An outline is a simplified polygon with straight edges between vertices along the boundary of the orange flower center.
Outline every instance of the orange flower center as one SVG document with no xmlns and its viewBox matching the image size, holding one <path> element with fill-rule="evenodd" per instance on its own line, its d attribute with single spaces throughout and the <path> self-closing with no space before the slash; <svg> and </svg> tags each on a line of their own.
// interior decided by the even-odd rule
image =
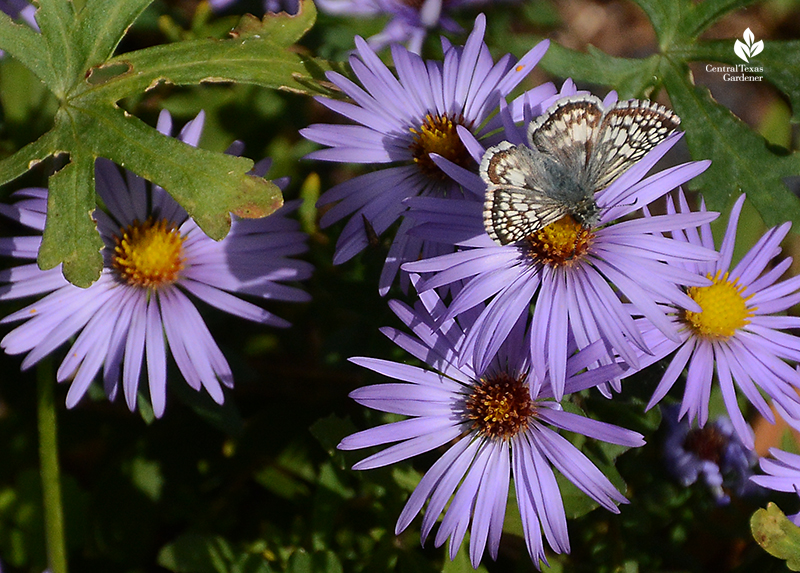
<svg viewBox="0 0 800 573">
<path fill-rule="evenodd" d="M 577 222 L 570 215 L 566 215 L 557 221 L 535 232 L 526 238 L 529 256 L 545 264 L 556 267 L 562 265 L 569 265 L 580 259 L 588 250 L 594 238 L 594 233 Z"/>
</svg>

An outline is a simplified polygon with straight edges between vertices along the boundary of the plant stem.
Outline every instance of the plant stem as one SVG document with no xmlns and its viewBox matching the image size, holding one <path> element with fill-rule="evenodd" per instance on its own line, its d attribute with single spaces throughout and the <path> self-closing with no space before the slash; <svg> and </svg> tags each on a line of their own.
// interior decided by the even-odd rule
<svg viewBox="0 0 800 573">
<path fill-rule="evenodd" d="M 54 395 L 55 382 L 52 364 L 49 359 L 44 359 L 37 367 L 38 420 L 40 468 L 43 497 L 45 533 L 48 565 L 51 573 L 67 573 L 67 566 L 61 488 L 57 439 L 57 422 Z"/>
</svg>

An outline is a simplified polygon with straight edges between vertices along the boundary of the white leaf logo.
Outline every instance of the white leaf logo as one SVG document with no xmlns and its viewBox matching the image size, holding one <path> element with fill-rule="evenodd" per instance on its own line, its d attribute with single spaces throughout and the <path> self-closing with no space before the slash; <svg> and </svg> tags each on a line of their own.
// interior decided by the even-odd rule
<svg viewBox="0 0 800 573">
<path fill-rule="evenodd" d="M 764 48 L 763 41 L 755 42 L 755 37 L 750 28 L 747 28 L 743 34 L 744 43 L 738 39 L 735 41 L 734 50 L 735 54 L 741 59 L 749 63 L 749 58 L 751 58 L 762 52 Z"/>
</svg>

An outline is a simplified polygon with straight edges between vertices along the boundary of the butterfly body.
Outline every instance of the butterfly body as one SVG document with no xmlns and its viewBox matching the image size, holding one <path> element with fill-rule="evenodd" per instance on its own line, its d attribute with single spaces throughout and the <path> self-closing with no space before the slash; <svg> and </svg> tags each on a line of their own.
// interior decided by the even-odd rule
<svg viewBox="0 0 800 573">
<path fill-rule="evenodd" d="M 569 214 L 584 227 L 592 227 L 599 222 L 600 210 L 595 200 L 595 194 L 605 188 L 677 128 L 680 122 L 677 116 L 662 106 L 648 101 L 632 100 L 618 102 L 606 109 L 599 98 L 589 95 L 577 95 L 561 99 L 528 126 L 528 145 L 514 145 L 506 141 L 486 150 L 481 163 L 480 173 L 487 186 L 484 208 L 484 225 L 491 238 L 500 245 L 517 242 Z"/>
</svg>

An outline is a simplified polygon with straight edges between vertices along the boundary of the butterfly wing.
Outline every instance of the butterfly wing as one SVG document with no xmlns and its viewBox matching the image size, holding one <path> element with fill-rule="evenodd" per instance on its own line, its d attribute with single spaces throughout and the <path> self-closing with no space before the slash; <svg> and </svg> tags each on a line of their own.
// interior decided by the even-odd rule
<svg viewBox="0 0 800 573">
<path fill-rule="evenodd" d="M 521 187 L 508 187 L 488 186 L 484 205 L 484 226 L 491 239 L 500 246 L 520 241 L 538 230 L 562 218 L 568 211 L 563 203 L 554 200 L 542 192 Z"/>
<path fill-rule="evenodd" d="M 589 179 L 596 191 L 604 189 L 680 126 L 680 118 L 665 107 L 650 101 L 633 99 L 619 102 L 606 111 L 598 131 L 595 145 L 591 152 L 587 169 Z"/>
<path fill-rule="evenodd" d="M 515 146 L 507 141 L 487 150 L 481 162 L 480 173 L 487 186 L 484 207 L 484 226 L 492 240 L 501 245 L 513 243 L 523 239 L 532 233 L 559 219 L 569 211 L 563 203 L 548 196 L 537 182 L 543 180 L 542 165 L 532 150 L 524 146 Z"/>
<path fill-rule="evenodd" d="M 530 123 L 528 130 L 528 139 L 531 147 L 548 156 L 567 173 L 583 173 L 588 163 L 603 118 L 604 112 L 601 100 L 593 95 L 576 95 L 560 99 L 534 121 Z"/>
</svg>

